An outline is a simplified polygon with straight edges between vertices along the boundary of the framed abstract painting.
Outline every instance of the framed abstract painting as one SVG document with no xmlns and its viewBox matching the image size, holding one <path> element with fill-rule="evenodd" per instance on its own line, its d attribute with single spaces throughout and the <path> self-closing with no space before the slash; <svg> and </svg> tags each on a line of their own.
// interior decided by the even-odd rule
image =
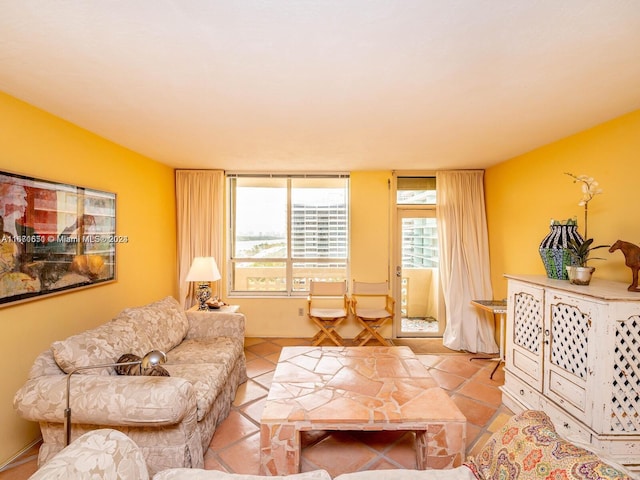
<svg viewBox="0 0 640 480">
<path fill-rule="evenodd" d="M 0 171 L 0 307 L 17 302 L 116 281 L 116 244 L 127 240 L 116 235 L 116 194 L 107 192 Z"/>
</svg>

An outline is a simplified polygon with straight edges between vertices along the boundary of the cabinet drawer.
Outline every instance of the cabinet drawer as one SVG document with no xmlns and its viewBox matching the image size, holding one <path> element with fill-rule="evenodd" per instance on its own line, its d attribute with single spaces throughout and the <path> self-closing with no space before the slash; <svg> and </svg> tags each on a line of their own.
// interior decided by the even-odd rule
<svg viewBox="0 0 640 480">
<path fill-rule="evenodd" d="M 542 397 L 540 403 L 541 409 L 549 416 L 553 423 L 556 430 L 564 439 L 576 441 L 579 443 L 591 444 L 591 433 L 589 429 L 578 421 L 569 415 L 552 402 Z"/>
<path fill-rule="evenodd" d="M 526 383 L 506 371 L 505 376 L 505 382 L 502 388 L 504 392 L 509 395 L 520 403 L 526 408 L 535 410 L 539 409 L 540 393 Z"/>
<path fill-rule="evenodd" d="M 541 381 L 540 380 L 542 377 L 540 361 L 539 357 L 532 357 L 518 348 L 514 347 L 510 350 L 511 358 L 511 368 L 518 371 L 518 376 L 527 380 L 532 386 L 540 388 Z"/>
<path fill-rule="evenodd" d="M 586 392 L 584 382 L 577 379 L 575 381 L 568 376 L 565 376 L 555 370 L 551 369 L 548 373 L 548 379 L 546 395 L 554 400 L 565 408 L 576 409 L 578 414 L 582 414 L 585 412 L 586 400 Z"/>
</svg>

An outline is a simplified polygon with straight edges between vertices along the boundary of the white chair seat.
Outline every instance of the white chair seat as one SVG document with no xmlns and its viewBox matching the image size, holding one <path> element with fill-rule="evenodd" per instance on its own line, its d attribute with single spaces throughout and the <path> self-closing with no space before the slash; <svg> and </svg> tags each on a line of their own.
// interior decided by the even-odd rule
<svg viewBox="0 0 640 480">
<path fill-rule="evenodd" d="M 355 314 L 359 317 L 363 319 L 369 319 L 376 320 L 384 318 L 389 318 L 393 315 L 383 308 L 376 309 L 376 308 L 355 308 Z"/>
<path fill-rule="evenodd" d="M 344 317 L 347 315 L 347 311 L 345 309 L 319 308 L 313 308 L 309 311 L 312 316 L 324 318 L 333 318 Z"/>
</svg>

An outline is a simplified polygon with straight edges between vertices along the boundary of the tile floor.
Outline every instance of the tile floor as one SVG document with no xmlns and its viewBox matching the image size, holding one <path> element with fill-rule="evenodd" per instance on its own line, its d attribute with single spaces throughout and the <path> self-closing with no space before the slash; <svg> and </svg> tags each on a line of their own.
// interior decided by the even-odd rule
<svg viewBox="0 0 640 480">
<path fill-rule="evenodd" d="M 308 345 L 308 339 L 271 339 L 247 338 L 245 344 L 249 381 L 239 389 L 229 416 L 219 426 L 205 455 L 205 468 L 245 474 L 257 474 L 259 469 L 259 421 L 281 348 L 285 346 Z M 501 402 L 500 386 L 505 379 L 501 366 L 491 380 L 489 376 L 496 363 L 489 361 L 470 361 L 472 354 L 442 353 L 440 348 L 437 353 L 416 352 L 441 387 L 448 391 L 454 401 L 467 418 L 467 455 L 476 452 L 493 432 L 502 426 L 512 414 Z M 317 431 L 304 434 L 301 467 L 302 472 L 324 467 L 332 476 L 349 471 L 377 469 L 415 468 L 415 454 L 413 448 L 413 434 L 409 432 L 335 432 Z M 26 480 L 36 469 L 37 447 L 34 447 L 0 472 L 0 480 Z"/>
</svg>

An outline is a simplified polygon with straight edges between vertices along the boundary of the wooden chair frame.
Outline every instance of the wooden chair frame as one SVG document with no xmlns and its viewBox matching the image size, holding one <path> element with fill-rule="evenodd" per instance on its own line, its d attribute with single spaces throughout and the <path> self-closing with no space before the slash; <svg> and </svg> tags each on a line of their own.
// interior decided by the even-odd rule
<svg viewBox="0 0 640 480">
<path fill-rule="evenodd" d="M 344 340 L 337 331 L 338 325 L 348 318 L 349 310 L 349 300 L 347 294 L 347 288 L 346 281 L 340 282 L 335 282 L 311 281 L 310 286 L 310 292 L 308 298 L 308 316 L 316 325 L 320 329 L 311 341 L 314 346 L 318 345 L 326 339 L 330 340 L 337 346 L 344 346 Z M 327 303 L 333 303 L 333 305 L 327 305 Z"/>
<path fill-rule="evenodd" d="M 385 346 L 391 346 L 390 342 L 380 335 L 379 331 L 382 326 L 389 321 L 393 321 L 394 317 L 395 301 L 389 294 L 389 287 L 388 282 L 379 282 L 375 283 L 367 282 L 358 282 L 354 280 L 351 298 L 351 311 L 353 315 L 363 328 L 359 334 L 353 340 L 361 347 L 371 340 L 375 339 Z M 364 304 L 364 298 L 371 299 L 378 299 L 380 307 L 372 308 L 357 305 L 360 298 Z"/>
</svg>

